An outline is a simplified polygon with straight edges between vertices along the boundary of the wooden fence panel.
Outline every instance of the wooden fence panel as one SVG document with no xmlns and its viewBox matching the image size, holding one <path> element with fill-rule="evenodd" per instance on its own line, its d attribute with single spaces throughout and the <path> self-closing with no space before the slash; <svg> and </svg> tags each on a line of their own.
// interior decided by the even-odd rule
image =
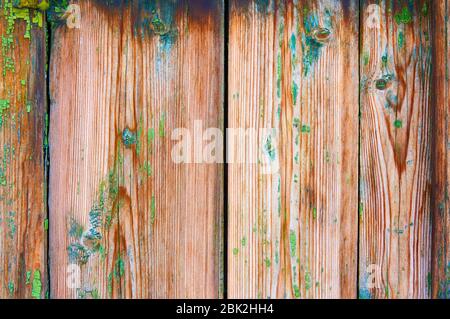
<svg viewBox="0 0 450 319">
<path fill-rule="evenodd" d="M 44 298 L 47 291 L 47 265 L 46 260 L 47 224 L 45 152 L 46 146 L 46 92 L 45 69 L 46 62 L 45 27 L 45 18 L 41 12 L 33 10 L 13 7 L 12 0 L 0 0 L 0 27 L 1 43 L 0 68 L 0 227 L 0 298 Z"/>
<path fill-rule="evenodd" d="M 265 298 L 356 298 L 357 275 L 358 173 L 358 20 L 358 1 L 245 1 L 233 0 L 230 7 L 229 38 L 229 86 L 228 127 L 233 128 L 256 128 L 257 143 L 245 142 L 237 152 L 247 152 L 246 163 L 230 163 L 228 171 L 228 215 L 228 296 L 232 298 L 260 297 Z M 265 174 L 269 163 L 280 166 L 270 174 Z M 232 142 L 229 137 L 227 150 L 230 155 Z M 263 127 L 276 130 L 264 133 Z M 251 154 L 258 160 L 251 163 Z"/>
<path fill-rule="evenodd" d="M 431 214 L 430 210 L 431 178 L 431 126 L 430 91 L 432 58 L 430 1 L 406 1 L 364 1 L 361 10 L 362 21 L 361 72 L 361 147 L 360 157 L 361 167 L 360 191 L 359 296 L 363 298 L 428 298 L 432 289 L 429 285 L 431 253 Z"/>
<path fill-rule="evenodd" d="M 433 219 L 433 273 L 432 280 L 433 288 L 432 297 L 450 299 L 450 213 L 449 198 L 450 158 L 449 154 L 450 146 L 450 131 L 449 124 L 450 102 L 449 67 L 450 55 L 449 51 L 450 25 L 449 19 L 450 13 L 450 4 L 448 0 L 434 2 L 433 11 L 435 27 L 433 40 L 434 51 L 433 74 L 433 106 L 434 113 L 433 120 L 433 137 L 432 141 L 433 157 L 432 165 L 433 179 L 433 195 L 432 199 Z"/>
<path fill-rule="evenodd" d="M 177 141 L 171 140 L 174 128 L 185 128 L 194 133 L 194 120 L 202 121 L 203 128 L 223 128 L 223 1 L 116 1 L 113 6 L 101 1 L 87 0 L 76 2 L 80 7 L 81 27 L 72 29 L 64 25 L 55 27 L 51 49 L 50 84 L 51 102 L 50 137 L 50 217 L 51 297 L 90 298 L 181 298 L 220 297 L 223 202 L 223 166 L 219 164 L 175 164 L 171 155 Z M 81 276 L 79 286 L 76 280 L 78 270 Z"/>
</svg>

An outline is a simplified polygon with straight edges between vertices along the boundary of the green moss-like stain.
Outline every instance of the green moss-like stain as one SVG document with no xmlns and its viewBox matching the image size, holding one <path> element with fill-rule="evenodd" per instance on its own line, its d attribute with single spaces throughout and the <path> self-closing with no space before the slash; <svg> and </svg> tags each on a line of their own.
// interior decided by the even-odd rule
<svg viewBox="0 0 450 319">
<path fill-rule="evenodd" d="M 312 287 L 311 280 L 311 276 L 310 272 L 306 272 L 305 275 L 305 289 L 308 290 Z"/>
<path fill-rule="evenodd" d="M 43 227 L 44 225 L 44 230 L 47 231 L 48 231 L 49 224 L 49 220 L 47 219 L 44 220 L 44 223 Z"/>
<path fill-rule="evenodd" d="M 314 220 L 317 219 L 317 209 L 314 207 L 312 210 L 313 214 L 313 218 Z"/>
<path fill-rule="evenodd" d="M 122 133 L 122 140 L 124 145 L 128 148 L 135 144 L 136 144 L 137 138 L 136 140 L 136 136 L 129 128 L 125 128 Z"/>
<path fill-rule="evenodd" d="M 155 221 L 156 213 L 156 205 L 155 196 L 153 195 L 151 199 L 151 203 L 150 207 L 151 213 L 150 220 L 151 218 L 151 224 L 153 225 Z"/>
<path fill-rule="evenodd" d="M 265 266 L 268 268 L 272 267 L 271 266 L 271 260 L 268 258 L 267 258 L 263 261 L 265 262 Z"/>
<path fill-rule="evenodd" d="M 31 271 L 27 271 L 26 273 L 26 277 L 25 284 L 28 285 L 30 284 L 31 276 L 32 271 L 31 273 Z"/>
<path fill-rule="evenodd" d="M 429 10 L 427 2 L 424 2 L 423 6 L 422 7 L 421 12 L 424 17 L 428 16 Z"/>
<path fill-rule="evenodd" d="M 78 242 L 70 244 L 67 248 L 68 255 L 70 263 L 80 264 L 82 265 L 86 264 L 91 254 L 89 250 L 84 246 Z"/>
<path fill-rule="evenodd" d="M 395 128 L 399 129 L 402 128 L 403 124 L 401 120 L 395 120 L 394 123 Z"/>
<path fill-rule="evenodd" d="M 323 28 L 319 26 L 319 20 L 316 14 L 310 13 L 305 15 L 303 19 L 303 24 L 305 32 L 302 37 L 303 65 L 303 71 L 304 75 L 308 75 L 312 69 L 314 65 L 319 59 L 322 48 L 325 42 L 330 38 L 331 32 L 328 28 Z"/>
<path fill-rule="evenodd" d="M 293 103 L 295 104 L 297 100 L 298 94 L 298 90 L 299 90 L 298 86 L 294 81 L 292 84 L 292 95 Z"/>
<path fill-rule="evenodd" d="M 401 30 L 398 35 L 398 46 L 400 49 L 403 48 L 405 40 L 404 38 L 404 34 Z"/>
<path fill-rule="evenodd" d="M 14 295 L 15 290 L 15 286 L 13 282 L 11 280 L 8 284 L 8 288 L 9 294 L 11 297 Z"/>
<path fill-rule="evenodd" d="M 363 202 L 359 203 L 359 209 L 358 207 L 359 212 L 359 216 L 362 217 L 363 215 L 363 211 L 364 211 L 363 207 L 363 203 L 361 203 Z"/>
<path fill-rule="evenodd" d="M 292 230 L 291 229 L 289 238 L 290 246 L 290 250 L 291 256 L 295 256 L 296 254 L 296 240 L 297 240 L 295 232 Z"/>
<path fill-rule="evenodd" d="M 272 142 L 272 137 L 269 135 L 266 140 L 266 142 L 264 146 L 264 149 L 267 154 L 272 162 L 273 161 L 274 161 L 276 156 L 276 152 L 274 146 Z"/>
<path fill-rule="evenodd" d="M 125 273 L 125 264 L 123 259 L 120 255 L 119 257 L 116 261 L 114 268 L 114 277 L 117 279 L 122 278 Z"/>
<path fill-rule="evenodd" d="M 239 253 L 239 249 L 237 248 L 233 248 L 232 252 L 234 256 L 235 254 L 235 256 Z"/>
<path fill-rule="evenodd" d="M 241 242 L 242 247 L 245 247 L 247 243 L 247 239 L 244 235 L 244 237 L 242 237 Z"/>
<path fill-rule="evenodd" d="M 366 67 L 368 65 L 370 60 L 370 56 L 369 52 L 365 51 L 363 54 L 363 62 Z"/>
<path fill-rule="evenodd" d="M 45 10 L 49 9 L 50 6 L 49 1 L 45 0 L 43 0 L 38 4 L 38 8 L 43 11 L 47 11 Z"/>
<path fill-rule="evenodd" d="M 161 137 L 165 137 L 165 129 L 166 115 L 164 111 L 161 115 L 159 122 L 159 136 Z"/>
<path fill-rule="evenodd" d="M 382 59 L 382 64 L 383 68 L 386 68 L 387 66 L 388 60 L 388 56 L 385 52 L 385 54 L 383 54 Z"/>
<path fill-rule="evenodd" d="M 294 294 L 295 298 L 299 298 L 301 297 L 300 290 L 298 286 L 299 285 L 293 285 Z"/>
<path fill-rule="evenodd" d="M 4 114 L 6 110 L 10 108 L 10 101 L 6 99 L 0 99 L 0 129 L 3 125 L 4 121 Z"/>
<path fill-rule="evenodd" d="M 395 20 L 397 24 L 408 24 L 412 22 L 413 18 L 411 13 L 408 7 L 403 7 L 403 9 L 395 15 Z"/>
<path fill-rule="evenodd" d="M 31 296 L 36 299 L 40 299 L 41 295 L 42 286 L 41 279 L 41 274 L 39 270 L 35 270 L 34 273 L 32 284 Z"/>
<path fill-rule="evenodd" d="M 84 230 L 83 231 L 83 226 L 78 223 L 75 219 L 71 218 L 70 220 L 69 227 L 69 236 L 73 238 L 79 239 L 82 235 Z"/>
<path fill-rule="evenodd" d="M 304 133 L 310 133 L 311 130 L 309 125 L 302 125 L 301 132 Z"/>
</svg>

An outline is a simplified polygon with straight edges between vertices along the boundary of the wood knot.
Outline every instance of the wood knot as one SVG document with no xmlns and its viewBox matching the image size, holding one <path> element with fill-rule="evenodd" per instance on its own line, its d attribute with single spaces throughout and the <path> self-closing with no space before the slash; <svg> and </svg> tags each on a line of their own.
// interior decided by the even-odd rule
<svg viewBox="0 0 450 319">
<path fill-rule="evenodd" d="M 375 85 L 376 89 L 381 90 L 381 91 L 387 89 L 390 85 L 392 78 L 392 76 L 388 75 L 386 75 L 381 78 L 376 80 L 375 83 Z"/>
<path fill-rule="evenodd" d="M 129 128 L 125 128 L 122 133 L 122 140 L 124 144 L 127 148 L 131 147 L 134 144 L 136 144 L 136 136 Z"/>
<path fill-rule="evenodd" d="M 332 36 L 332 31 L 327 28 L 318 27 L 311 32 L 311 36 L 316 42 L 324 44 L 329 42 L 331 40 Z"/>
</svg>

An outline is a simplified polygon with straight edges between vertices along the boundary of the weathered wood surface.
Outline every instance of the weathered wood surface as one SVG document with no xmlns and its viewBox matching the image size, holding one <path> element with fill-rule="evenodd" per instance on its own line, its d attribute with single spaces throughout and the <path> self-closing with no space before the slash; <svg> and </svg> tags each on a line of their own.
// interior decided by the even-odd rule
<svg viewBox="0 0 450 319">
<path fill-rule="evenodd" d="M 360 190 L 359 293 L 360 298 L 426 298 L 430 296 L 431 226 L 430 196 L 431 192 L 431 116 L 430 93 L 432 54 L 430 1 L 363 1 L 362 11 L 361 79 L 361 115 Z"/>
<path fill-rule="evenodd" d="M 0 220 L 0 298 L 44 298 L 47 291 L 47 271 L 46 256 L 47 234 L 46 180 L 45 157 L 46 139 L 45 135 L 46 95 L 45 66 L 46 62 L 45 39 L 45 19 L 39 11 L 13 8 L 11 0 L 0 0 L 0 27 L 1 43 L 0 66 Z"/>
<path fill-rule="evenodd" d="M 450 132 L 449 123 L 450 101 L 449 67 L 450 55 L 449 51 L 450 31 L 450 2 L 447 0 L 435 1 L 432 10 L 434 17 L 433 54 L 434 58 L 433 67 L 433 109 L 434 113 L 432 118 L 433 126 L 432 146 L 433 152 L 432 164 L 433 180 L 432 208 L 433 214 L 433 253 L 432 260 L 433 264 L 432 289 L 432 297 L 450 299 L 450 214 L 449 191 L 450 169 Z"/>
<path fill-rule="evenodd" d="M 356 298 L 357 273 L 358 197 L 358 60 L 358 1 L 277 1 L 270 3 L 263 1 L 235 1 L 231 2 L 229 29 L 229 86 L 228 127 L 258 128 L 258 146 L 247 143 L 237 151 L 258 154 L 258 164 L 229 164 L 228 277 L 228 296 L 232 298 Z M 264 168 L 270 162 L 279 162 L 279 171 L 264 175 Z M 276 132 L 263 135 L 262 128 L 275 128 Z"/>
<path fill-rule="evenodd" d="M 127 1 L 113 6 L 97 1 L 77 1 L 81 8 L 81 29 L 69 29 L 64 25 L 56 26 L 51 47 L 50 83 L 51 103 L 50 134 L 50 241 L 51 298 L 213 298 L 221 296 L 221 261 L 223 206 L 223 168 L 221 164 L 175 164 L 170 155 L 176 142 L 170 137 L 174 128 L 187 128 L 193 133 L 194 120 L 201 120 L 204 128 L 212 127 L 223 128 L 223 1 Z M 69 263 L 80 266 L 81 283 L 73 290 L 67 285 L 76 273 L 76 267 L 68 269 Z"/>
</svg>

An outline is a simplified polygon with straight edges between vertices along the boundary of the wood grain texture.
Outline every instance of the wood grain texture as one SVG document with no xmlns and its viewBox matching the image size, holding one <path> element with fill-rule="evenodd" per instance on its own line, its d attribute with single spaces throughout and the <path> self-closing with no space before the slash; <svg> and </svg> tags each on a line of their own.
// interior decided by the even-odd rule
<svg viewBox="0 0 450 319">
<path fill-rule="evenodd" d="M 45 67 L 46 62 L 44 18 L 40 12 L 31 10 L 13 8 L 11 0 L 0 0 L 0 27 L 1 43 L 0 66 L 0 272 L 0 298 L 44 298 L 47 291 L 47 264 L 46 247 L 47 235 L 46 228 L 47 222 L 45 156 L 46 140 L 45 136 L 46 94 Z"/>
<path fill-rule="evenodd" d="M 236 152 L 245 155 L 246 163 L 229 163 L 228 214 L 228 297 L 236 298 L 355 298 L 357 281 L 358 165 L 358 19 L 358 1 L 245 1 L 233 0 L 230 9 L 229 54 L 229 98 L 228 123 L 231 128 L 257 128 L 257 138 L 255 143 L 246 141 Z M 263 174 L 267 164 L 279 162 L 279 170 L 271 174 Z M 264 134 L 262 128 L 274 128 L 270 133 Z M 250 164 L 252 154 L 259 161 Z"/>
<path fill-rule="evenodd" d="M 449 66 L 450 56 L 449 52 L 450 26 L 449 18 L 450 14 L 450 4 L 448 0 L 434 1 L 432 10 L 434 18 L 434 24 L 433 50 L 434 55 L 433 72 L 433 129 L 432 147 L 433 151 L 432 169 L 433 175 L 432 205 L 433 219 L 433 254 L 432 259 L 433 265 L 432 288 L 432 298 L 450 299 L 450 217 L 449 194 L 450 162 L 450 134 L 449 121 L 450 101 Z"/>
<path fill-rule="evenodd" d="M 431 214 L 430 210 L 431 178 L 430 162 L 431 158 L 431 127 L 430 90 L 432 61 L 430 1 L 363 1 L 362 11 L 361 84 L 361 167 L 360 192 L 359 297 L 364 298 L 428 298 L 432 290 L 429 286 L 431 253 Z"/>
<path fill-rule="evenodd" d="M 80 29 L 70 29 L 61 24 L 54 30 L 51 54 L 50 85 L 51 101 L 50 138 L 50 216 L 51 296 L 57 298 L 212 298 L 221 296 L 221 262 L 223 203 L 223 173 L 221 164 L 174 164 L 170 154 L 177 141 L 171 140 L 174 128 L 186 128 L 193 132 L 194 120 L 201 120 L 204 127 L 223 128 L 223 1 L 115 1 L 115 6 L 91 0 L 79 2 L 82 19 Z M 70 263 L 80 266 L 81 282 L 76 290 L 66 286 L 76 271 L 67 268 Z"/>
</svg>

